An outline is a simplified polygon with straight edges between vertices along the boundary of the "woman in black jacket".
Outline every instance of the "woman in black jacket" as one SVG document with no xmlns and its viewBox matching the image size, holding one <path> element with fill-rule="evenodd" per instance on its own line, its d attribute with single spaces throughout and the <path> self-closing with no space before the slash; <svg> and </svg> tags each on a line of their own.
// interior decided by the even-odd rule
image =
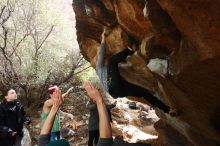
<svg viewBox="0 0 220 146">
<path fill-rule="evenodd" d="M 17 95 L 15 90 L 14 89 L 10 89 L 3 93 L 3 95 L 5 99 L 0 105 L 0 145 L 3 146 L 20 146 L 21 144 L 21 140 L 23 136 L 23 131 L 22 133 L 23 128 L 23 124 L 29 124 L 30 122 L 30 120 L 25 113 L 23 105 L 19 102 L 17 100 Z"/>
</svg>

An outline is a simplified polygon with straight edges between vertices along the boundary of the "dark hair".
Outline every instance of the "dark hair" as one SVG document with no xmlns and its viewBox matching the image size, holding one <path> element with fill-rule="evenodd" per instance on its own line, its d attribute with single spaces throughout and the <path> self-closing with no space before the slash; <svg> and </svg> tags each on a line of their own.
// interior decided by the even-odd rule
<svg viewBox="0 0 220 146">
<path fill-rule="evenodd" d="M 13 90 L 15 89 L 11 87 L 12 88 L 6 88 L 2 90 L 1 91 L 1 97 L 3 98 L 8 95 L 8 91 Z"/>
</svg>

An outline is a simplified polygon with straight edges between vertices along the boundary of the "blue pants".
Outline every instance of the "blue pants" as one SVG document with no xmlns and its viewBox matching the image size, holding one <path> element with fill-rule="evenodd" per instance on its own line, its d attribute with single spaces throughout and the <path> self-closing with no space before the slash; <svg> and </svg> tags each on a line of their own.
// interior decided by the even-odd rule
<svg viewBox="0 0 220 146">
<path fill-rule="evenodd" d="M 51 132 L 51 136 L 50 141 L 53 141 L 61 139 L 61 132 L 59 131 L 55 132 Z"/>
</svg>

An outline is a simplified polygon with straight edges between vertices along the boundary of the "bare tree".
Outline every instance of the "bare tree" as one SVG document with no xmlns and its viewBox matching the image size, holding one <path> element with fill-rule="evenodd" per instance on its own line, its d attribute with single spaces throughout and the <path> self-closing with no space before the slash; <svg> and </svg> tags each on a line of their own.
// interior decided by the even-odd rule
<svg viewBox="0 0 220 146">
<path fill-rule="evenodd" d="M 50 38 L 56 34 L 55 30 L 56 26 L 55 24 L 43 24 L 45 23 L 40 24 L 36 18 L 38 7 L 33 5 L 39 1 L 33 0 L 33 4 L 29 7 L 22 7 L 22 4 L 19 5 L 19 2 L 23 2 L 22 0 L 18 1 L 12 4 L 10 0 L 7 0 L 6 4 L 0 6 L 0 62 L 1 60 L 0 69 L 0 87 L 14 86 L 18 86 L 21 90 L 23 97 L 28 104 L 32 103 L 32 100 L 43 100 L 47 94 L 46 89 L 48 85 L 53 84 L 60 85 L 71 84 L 75 84 L 74 82 L 78 80 L 76 75 L 85 70 L 81 67 L 86 63 L 81 54 L 67 53 L 68 54 L 66 58 L 62 58 L 62 60 L 68 62 L 66 65 L 61 65 L 62 61 L 56 55 L 52 57 L 52 54 L 45 53 L 46 49 L 48 43 L 53 44 L 50 39 Z M 80 71 L 76 69 L 81 68 Z"/>
</svg>

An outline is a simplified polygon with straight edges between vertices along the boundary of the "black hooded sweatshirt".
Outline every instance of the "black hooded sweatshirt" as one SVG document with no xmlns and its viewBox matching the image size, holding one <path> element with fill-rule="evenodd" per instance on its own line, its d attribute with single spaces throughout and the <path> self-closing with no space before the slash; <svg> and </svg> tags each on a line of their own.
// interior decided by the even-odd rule
<svg viewBox="0 0 220 146">
<path fill-rule="evenodd" d="M 14 144 L 16 137 L 16 136 L 12 136 L 12 132 L 17 132 L 17 135 L 21 136 L 21 137 L 23 136 L 23 132 L 22 131 L 24 122 L 30 123 L 30 120 L 25 113 L 23 105 L 19 102 L 17 101 L 13 101 L 7 102 L 9 101 L 4 101 L 4 102 L 0 104 L 0 145 L 3 146 L 10 146 Z"/>
</svg>

